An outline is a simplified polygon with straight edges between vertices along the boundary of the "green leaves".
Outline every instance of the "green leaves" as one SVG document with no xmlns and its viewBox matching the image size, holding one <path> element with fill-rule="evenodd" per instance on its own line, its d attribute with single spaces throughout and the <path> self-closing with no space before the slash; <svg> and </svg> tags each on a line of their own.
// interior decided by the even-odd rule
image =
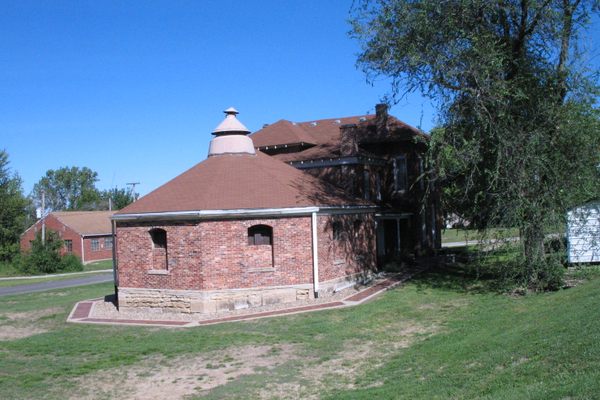
<svg viewBox="0 0 600 400">
<path fill-rule="evenodd" d="M 11 173 L 9 167 L 8 154 L 4 151 L 0 151 L 0 261 L 10 261 L 18 251 L 18 247 L 19 237 L 24 228 L 26 217 L 26 209 L 28 205 L 28 200 L 22 195 L 21 181 L 20 177 L 15 173 Z"/>
<path fill-rule="evenodd" d="M 523 234 L 523 252 L 527 264 L 539 266 L 546 262 L 541 247 L 545 232 L 563 222 L 566 209 L 600 194 L 598 170 L 600 146 L 600 127 L 597 110 L 592 105 L 598 90 L 593 79 L 586 78 L 585 69 L 575 70 L 570 66 L 578 64 L 576 48 L 579 31 L 592 12 L 597 12 L 597 1 L 561 0 L 492 2 L 483 0 L 421 1 L 381 0 L 375 3 L 367 0 L 361 2 L 363 12 L 354 16 L 354 35 L 364 44 L 358 63 L 370 76 L 385 75 L 393 78 L 392 95 L 399 98 L 407 91 L 420 89 L 441 105 L 441 128 L 433 131 L 429 155 L 443 189 L 443 202 L 446 212 L 457 214 L 470 221 L 473 227 L 483 230 L 496 226 L 518 227 Z"/>
</svg>

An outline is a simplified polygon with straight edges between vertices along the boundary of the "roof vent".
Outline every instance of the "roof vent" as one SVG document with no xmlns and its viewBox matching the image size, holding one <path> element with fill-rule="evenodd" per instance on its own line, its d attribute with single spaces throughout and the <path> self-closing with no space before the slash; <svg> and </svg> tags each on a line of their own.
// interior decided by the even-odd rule
<svg viewBox="0 0 600 400">
<path fill-rule="evenodd" d="M 217 127 L 213 132 L 214 138 L 210 141 L 208 157 L 213 156 L 227 154 L 255 154 L 254 146 L 251 138 L 247 136 L 250 132 L 235 116 L 239 113 L 235 108 L 231 107 L 224 111 L 226 117 Z"/>
<path fill-rule="evenodd" d="M 364 122 L 368 120 L 367 119 L 366 117 L 360 117 L 359 120 L 360 122 Z"/>
<path fill-rule="evenodd" d="M 251 132 L 235 117 L 239 113 L 235 108 L 231 107 L 224 111 L 226 118 L 218 125 L 212 133 L 217 136 L 221 135 L 238 134 L 248 134 Z"/>
<path fill-rule="evenodd" d="M 336 119 L 334 122 L 337 124 L 341 124 L 341 120 L 340 119 Z"/>
<path fill-rule="evenodd" d="M 313 126 L 317 126 L 317 122 L 311 122 L 310 124 Z"/>
</svg>

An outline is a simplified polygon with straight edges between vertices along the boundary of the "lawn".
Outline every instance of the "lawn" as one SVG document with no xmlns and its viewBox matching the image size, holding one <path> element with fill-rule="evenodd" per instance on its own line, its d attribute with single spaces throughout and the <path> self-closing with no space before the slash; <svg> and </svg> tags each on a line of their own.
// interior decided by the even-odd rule
<svg viewBox="0 0 600 400">
<path fill-rule="evenodd" d="M 63 322 L 75 301 L 111 294 L 111 284 L 105 284 L 3 298 L 0 322 L 0 390 L 3 398 L 20 399 L 109 398 L 202 398 L 213 399 L 282 398 L 379 399 L 406 398 L 433 399 L 594 398 L 600 391 L 600 309 L 600 279 L 597 274 L 587 274 L 588 281 L 574 288 L 546 294 L 515 297 L 487 292 L 482 284 L 457 269 L 424 273 L 405 286 L 388 292 L 374 301 L 352 308 L 188 329 L 78 325 Z"/>
<path fill-rule="evenodd" d="M 70 274 L 62 276 L 53 276 L 56 274 L 51 274 L 47 275 L 43 274 L 37 275 L 31 275 L 26 278 L 28 279 L 20 279 L 0 280 L 0 287 L 11 286 L 36 283 L 50 281 L 69 279 L 83 275 L 77 272 L 67 272 L 65 273 L 56 273 L 60 275 L 66 274 Z M 83 272 L 103 271 L 112 269 L 112 260 L 104 260 L 83 265 Z M 11 265 L 3 264 L 0 267 L 0 278 L 17 278 L 25 275 L 23 273 L 11 267 Z"/>
<path fill-rule="evenodd" d="M 446 229 L 442 230 L 442 243 L 463 242 L 467 240 L 475 240 L 479 239 L 479 235 L 476 230 L 468 229 L 456 229 Z M 514 228 L 491 228 L 488 233 L 489 238 L 502 237 L 502 238 L 517 237 L 519 236 L 518 229 Z"/>
</svg>

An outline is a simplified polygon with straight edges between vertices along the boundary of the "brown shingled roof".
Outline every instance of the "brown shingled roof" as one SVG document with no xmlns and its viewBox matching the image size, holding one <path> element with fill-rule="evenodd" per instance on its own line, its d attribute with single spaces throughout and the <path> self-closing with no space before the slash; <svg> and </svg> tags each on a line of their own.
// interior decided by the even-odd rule
<svg viewBox="0 0 600 400">
<path fill-rule="evenodd" d="M 82 235 L 111 234 L 112 230 L 110 218 L 116 211 L 62 211 L 60 212 L 52 212 L 51 214 L 55 217 L 62 223 Z"/>
<path fill-rule="evenodd" d="M 266 146 L 305 143 L 312 144 L 323 144 L 338 139 L 339 141 L 340 133 L 340 126 L 347 124 L 357 124 L 361 123 L 361 119 L 370 120 L 374 118 L 374 115 L 357 116 L 326 119 L 295 123 L 285 120 L 281 120 L 273 124 L 269 125 L 254 133 L 250 136 L 254 143 L 255 147 L 264 147 Z"/>
<path fill-rule="evenodd" d="M 324 206 L 372 205 L 366 201 L 349 197 L 341 190 L 329 185 L 310 175 L 262 153 L 258 151 L 256 155 L 244 154 L 229 154 L 210 157 L 117 213 L 125 214 L 208 210 L 224 210 Z"/>
</svg>

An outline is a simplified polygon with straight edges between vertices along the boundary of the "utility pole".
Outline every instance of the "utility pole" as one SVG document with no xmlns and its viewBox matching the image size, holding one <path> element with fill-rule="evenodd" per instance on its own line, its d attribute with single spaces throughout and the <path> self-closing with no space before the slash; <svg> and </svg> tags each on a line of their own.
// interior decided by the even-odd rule
<svg viewBox="0 0 600 400">
<path fill-rule="evenodd" d="M 42 190 L 42 196 L 41 205 L 42 211 L 41 209 L 42 225 L 42 244 L 45 245 L 45 198 L 45 190 Z"/>
<path fill-rule="evenodd" d="M 131 186 L 131 190 L 135 201 L 136 199 L 137 201 L 137 193 L 135 191 L 135 186 L 141 183 L 139 182 L 129 182 L 131 183 L 126 183 L 126 185 Z"/>
</svg>

